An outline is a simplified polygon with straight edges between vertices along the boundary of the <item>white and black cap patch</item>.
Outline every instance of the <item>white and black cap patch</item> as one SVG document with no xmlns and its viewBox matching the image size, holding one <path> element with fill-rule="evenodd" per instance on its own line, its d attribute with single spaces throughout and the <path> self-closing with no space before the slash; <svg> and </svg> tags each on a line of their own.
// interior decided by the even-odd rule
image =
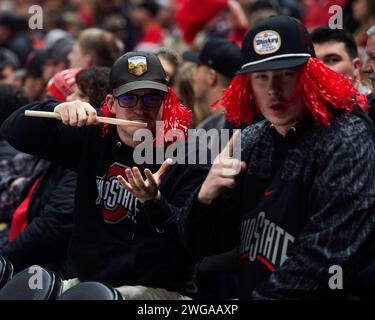
<svg viewBox="0 0 375 320">
<path fill-rule="evenodd" d="M 281 38 L 278 32 L 271 30 L 263 30 L 265 31 L 258 32 L 255 36 L 253 42 L 254 50 L 257 54 L 261 55 L 270 54 L 275 52 L 279 50 L 281 46 Z"/>
</svg>

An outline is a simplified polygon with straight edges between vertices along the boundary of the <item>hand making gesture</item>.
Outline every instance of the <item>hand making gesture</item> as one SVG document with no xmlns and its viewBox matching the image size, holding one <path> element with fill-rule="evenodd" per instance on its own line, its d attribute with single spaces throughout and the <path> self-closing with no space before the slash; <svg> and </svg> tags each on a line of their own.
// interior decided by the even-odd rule
<svg viewBox="0 0 375 320">
<path fill-rule="evenodd" d="M 166 159 L 163 163 L 157 172 L 153 174 L 147 167 L 144 171 L 144 173 L 147 179 L 144 180 L 140 171 L 138 167 L 128 168 L 125 170 L 125 174 L 128 181 L 127 181 L 120 175 L 117 176 L 117 178 L 123 186 L 126 189 L 139 199 L 141 203 L 143 203 L 149 200 L 152 200 L 160 198 L 160 192 L 159 187 L 162 179 L 167 172 L 172 162 L 172 159 Z"/>
</svg>

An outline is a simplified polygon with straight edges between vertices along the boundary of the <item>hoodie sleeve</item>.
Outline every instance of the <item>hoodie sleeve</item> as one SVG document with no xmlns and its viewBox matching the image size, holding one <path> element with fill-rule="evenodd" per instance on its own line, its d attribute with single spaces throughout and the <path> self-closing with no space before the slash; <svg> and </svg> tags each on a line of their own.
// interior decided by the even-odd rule
<svg viewBox="0 0 375 320">
<path fill-rule="evenodd" d="M 24 116 L 25 110 L 47 111 L 52 112 L 58 103 L 53 101 L 32 103 L 17 110 L 6 119 L 1 128 L 1 135 L 15 148 L 26 153 L 32 154 L 52 162 L 60 164 L 72 170 L 76 170 L 81 156 L 83 141 L 83 133 L 89 127 L 74 127 L 66 125 L 59 121 L 52 119 L 29 117 Z"/>
</svg>

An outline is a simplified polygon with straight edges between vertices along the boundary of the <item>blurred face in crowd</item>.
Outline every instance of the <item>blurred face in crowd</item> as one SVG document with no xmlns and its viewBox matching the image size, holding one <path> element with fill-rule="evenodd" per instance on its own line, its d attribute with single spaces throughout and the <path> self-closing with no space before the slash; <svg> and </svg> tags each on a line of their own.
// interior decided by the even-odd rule
<svg viewBox="0 0 375 320">
<path fill-rule="evenodd" d="M 371 81 L 373 89 L 372 92 L 375 93 L 375 35 L 373 35 L 368 37 L 366 46 L 365 50 L 367 55 L 367 59 L 363 67 L 363 72 L 366 73 Z"/>
<path fill-rule="evenodd" d="M 42 69 L 43 77 L 44 81 L 48 82 L 55 74 L 67 68 L 66 67 L 62 62 L 56 62 L 52 59 L 46 59 L 43 63 Z"/>
<path fill-rule="evenodd" d="M 4 26 L 0 26 L 0 45 L 6 45 L 11 41 L 12 37 L 12 32 L 9 27 Z"/>
<path fill-rule="evenodd" d="M 25 82 L 24 84 L 24 88 L 27 94 L 31 101 L 37 101 L 42 99 L 43 98 L 45 83 L 43 79 L 32 76 L 26 76 Z"/>
<path fill-rule="evenodd" d="M 84 55 L 84 54 L 79 44 L 76 42 L 73 47 L 72 51 L 69 53 L 68 58 L 70 64 L 70 68 L 85 68 L 90 67 L 89 55 Z"/>
<path fill-rule="evenodd" d="M 352 7 L 353 11 L 353 17 L 356 21 L 361 22 L 362 22 L 366 19 L 369 14 L 369 9 L 367 5 L 367 0 L 355 0 L 353 3 Z"/>
<path fill-rule="evenodd" d="M 116 118 L 147 123 L 147 129 L 151 131 L 155 136 L 156 128 L 156 121 L 161 120 L 162 118 L 162 106 L 164 101 L 165 93 L 158 90 L 150 89 L 139 89 L 137 90 L 133 90 L 117 97 L 111 95 L 107 95 L 106 102 L 109 108 Z M 133 138 L 135 131 L 139 129 L 138 127 L 126 126 L 117 126 L 117 132 L 122 141 L 128 145 L 134 145 Z M 141 96 L 144 96 L 143 102 Z"/>
<path fill-rule="evenodd" d="M 210 68 L 208 66 L 202 65 L 198 65 L 196 69 L 195 73 L 193 77 L 194 87 L 194 91 L 196 99 L 200 101 L 204 101 L 211 86 L 213 82 L 214 81 L 213 76 L 215 72 Z"/>
<path fill-rule="evenodd" d="M 175 24 L 175 10 L 172 5 L 171 6 L 163 7 L 160 8 L 157 17 L 157 19 L 159 23 L 162 28 L 167 29 L 173 28 L 173 27 Z"/>
<path fill-rule="evenodd" d="M 145 23 L 149 22 L 152 18 L 152 17 L 145 9 L 138 7 L 136 7 L 131 10 L 131 20 L 133 24 L 140 28 L 142 28 L 143 27 Z"/>
<path fill-rule="evenodd" d="M 288 129 L 293 126 L 307 114 L 308 109 L 303 100 L 302 92 L 297 93 L 292 101 L 289 102 L 297 87 L 300 73 L 299 68 L 293 68 L 274 71 L 257 72 L 250 74 L 251 84 L 256 104 L 262 114 L 270 123 L 274 124 L 275 128 L 280 134 L 285 135 Z"/>
<path fill-rule="evenodd" d="M 315 43 L 314 47 L 316 54 L 317 59 L 326 65 L 331 69 L 338 73 L 342 74 L 350 79 L 353 83 L 360 78 L 360 71 L 361 63 L 359 58 L 351 59 L 349 55 L 343 42 L 329 41 L 322 43 Z"/>
<path fill-rule="evenodd" d="M 0 68 L 0 83 L 3 84 L 14 84 L 15 82 L 15 78 L 13 73 L 13 69 L 11 66 L 7 66 L 3 68 Z"/>
<path fill-rule="evenodd" d="M 173 63 L 166 59 L 161 56 L 158 57 L 167 75 L 167 77 L 168 83 L 172 79 L 176 71 L 176 69 Z"/>
</svg>

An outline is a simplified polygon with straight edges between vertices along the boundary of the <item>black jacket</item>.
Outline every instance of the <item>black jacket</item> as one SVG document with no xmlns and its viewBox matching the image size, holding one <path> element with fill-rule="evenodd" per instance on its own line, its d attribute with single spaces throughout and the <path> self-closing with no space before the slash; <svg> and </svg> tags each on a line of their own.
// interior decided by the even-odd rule
<svg viewBox="0 0 375 320">
<path fill-rule="evenodd" d="M 240 177 L 236 189 L 226 191 L 209 206 L 204 206 L 194 200 L 185 228 L 185 239 L 197 256 L 204 256 L 225 251 L 239 244 L 239 258 L 241 266 L 240 297 L 259 299 L 290 299 L 343 297 L 347 295 L 368 296 L 374 295 L 375 283 L 374 269 L 375 253 L 375 147 L 371 120 L 365 122 L 357 116 L 339 115 L 333 118 L 329 127 L 315 125 L 311 116 L 307 116 L 283 137 L 266 121 L 250 126 L 242 132 L 242 159 L 249 165 Z M 331 290 L 329 286 L 330 268 L 334 265 L 340 265 L 343 271 L 343 290 Z"/>
<path fill-rule="evenodd" d="M 35 264 L 47 266 L 64 277 L 72 276 L 66 261 L 67 257 L 67 251 L 72 230 L 73 222 L 74 200 L 76 181 L 76 174 L 72 171 L 50 163 L 40 160 L 44 165 L 38 166 L 40 170 L 33 175 L 25 189 L 20 199 L 19 204 L 23 201 L 29 190 L 38 178 L 39 182 L 31 196 L 27 212 L 27 227 L 23 230 L 10 242 L 2 248 L 0 248 L 0 254 L 6 256 L 12 263 L 17 271 Z"/>
<path fill-rule="evenodd" d="M 20 153 L 20 152 L 15 149 L 11 146 L 4 140 L 3 140 L 1 136 L 0 137 L 0 161 L 3 160 L 9 160 L 17 154 Z"/>
<path fill-rule="evenodd" d="M 207 173 L 207 169 L 203 166 L 173 165 L 163 179 L 160 188 L 162 196 L 161 200 L 148 202 L 144 205 L 123 188 L 116 178 L 117 174 L 123 174 L 125 168 L 134 166 L 133 149 L 123 144 L 119 138 L 114 126 L 103 139 L 100 126 L 71 127 L 54 120 L 23 117 L 24 110 L 28 109 L 52 111 L 56 103 L 47 102 L 27 106 L 19 110 L 6 120 L 1 129 L 3 136 L 14 146 L 19 149 L 65 166 L 78 173 L 76 200 L 75 221 L 69 253 L 69 257 L 81 281 L 89 280 L 104 281 L 114 286 L 127 285 L 142 285 L 152 287 L 159 287 L 192 295 L 196 289 L 194 283 L 194 260 L 185 249 L 180 238 L 180 217 L 184 207 Z M 147 166 L 154 172 L 159 168 L 160 164 Z M 142 173 L 146 165 L 139 165 Z"/>
</svg>

